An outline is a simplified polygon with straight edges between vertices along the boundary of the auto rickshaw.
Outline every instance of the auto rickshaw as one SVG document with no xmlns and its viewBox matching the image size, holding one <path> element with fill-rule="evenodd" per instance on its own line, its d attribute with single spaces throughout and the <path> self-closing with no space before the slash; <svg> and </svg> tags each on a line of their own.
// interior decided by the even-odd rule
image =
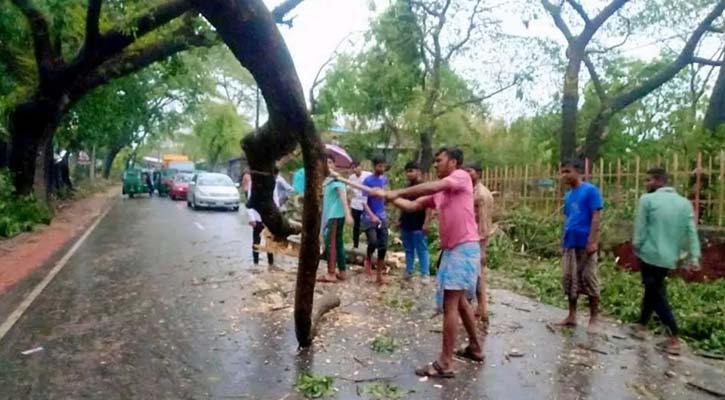
<svg viewBox="0 0 725 400">
<path fill-rule="evenodd" d="M 178 171 L 175 169 L 165 168 L 153 171 L 153 181 L 158 193 L 161 197 L 168 195 L 170 188 L 172 182 L 174 178 Z"/>
<path fill-rule="evenodd" d="M 127 195 L 131 198 L 133 198 L 135 194 L 144 193 L 150 193 L 150 188 L 144 177 L 145 172 L 137 168 L 129 168 L 123 172 L 123 183 L 122 194 Z"/>
</svg>

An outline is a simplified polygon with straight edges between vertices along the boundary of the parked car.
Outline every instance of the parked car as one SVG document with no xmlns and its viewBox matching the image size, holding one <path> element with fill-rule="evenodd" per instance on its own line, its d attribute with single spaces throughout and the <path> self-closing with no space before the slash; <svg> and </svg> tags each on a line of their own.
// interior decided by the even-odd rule
<svg viewBox="0 0 725 400">
<path fill-rule="evenodd" d="M 196 173 L 189 183 L 189 188 L 187 192 L 187 206 L 196 209 L 202 207 L 217 207 L 230 208 L 235 211 L 239 210 L 240 202 L 239 192 L 236 184 L 227 175 L 218 173 Z"/>
<path fill-rule="evenodd" d="M 169 192 L 169 197 L 173 200 L 186 200 L 189 183 L 194 175 L 186 173 L 179 173 L 170 181 Z"/>
<path fill-rule="evenodd" d="M 154 185 L 158 193 L 161 197 L 165 196 L 169 194 L 171 184 L 178 171 L 175 169 L 162 168 L 153 172 L 153 178 Z"/>
</svg>

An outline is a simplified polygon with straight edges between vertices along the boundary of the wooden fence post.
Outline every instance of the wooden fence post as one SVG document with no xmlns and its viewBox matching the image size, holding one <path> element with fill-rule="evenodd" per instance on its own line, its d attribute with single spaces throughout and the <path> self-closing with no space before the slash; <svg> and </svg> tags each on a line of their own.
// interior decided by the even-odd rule
<svg viewBox="0 0 725 400">
<path fill-rule="evenodd" d="M 527 163 L 524 167 L 524 172 L 523 193 L 523 203 L 525 207 L 527 204 L 528 184 L 528 180 L 529 166 Z"/>
<path fill-rule="evenodd" d="M 694 198 L 695 206 L 695 223 L 699 225 L 700 207 L 700 195 L 701 181 L 702 159 L 702 153 L 698 151 L 696 161 L 696 181 L 694 190 L 695 190 Z"/>
<path fill-rule="evenodd" d="M 640 193 L 639 189 L 640 183 L 640 158 L 638 154 L 636 157 L 635 186 L 635 195 L 634 202 L 635 208 L 636 208 L 638 200 Z"/>
<path fill-rule="evenodd" d="M 618 158 L 617 161 L 616 182 L 616 197 L 618 202 L 621 198 L 621 173 L 622 175 L 621 166 L 621 158 Z"/>
<path fill-rule="evenodd" d="M 603 157 L 600 157 L 599 168 L 599 186 L 603 197 L 604 195 L 604 161 Z"/>
</svg>

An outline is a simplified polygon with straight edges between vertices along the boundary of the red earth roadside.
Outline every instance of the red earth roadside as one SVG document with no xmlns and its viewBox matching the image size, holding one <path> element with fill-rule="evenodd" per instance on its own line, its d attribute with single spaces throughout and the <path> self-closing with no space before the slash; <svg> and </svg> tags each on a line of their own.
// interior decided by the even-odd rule
<svg viewBox="0 0 725 400">
<path fill-rule="evenodd" d="M 95 194 L 90 197 L 68 203 L 63 203 L 58 206 L 53 220 L 49 226 L 39 225 L 35 231 L 21 234 L 15 237 L 0 241 L 0 295 L 4 293 L 33 272 L 48 262 L 58 250 L 62 249 L 78 236 L 95 221 L 95 219 L 110 207 L 113 200 L 120 195 L 120 188 L 115 186 L 104 192 Z"/>
</svg>

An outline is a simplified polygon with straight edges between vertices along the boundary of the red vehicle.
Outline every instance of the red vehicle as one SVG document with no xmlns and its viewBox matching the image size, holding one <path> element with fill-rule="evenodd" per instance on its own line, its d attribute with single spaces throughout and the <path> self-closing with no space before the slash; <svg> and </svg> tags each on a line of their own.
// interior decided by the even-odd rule
<svg viewBox="0 0 725 400">
<path fill-rule="evenodd" d="M 169 193 L 169 197 L 173 200 L 186 200 L 187 197 L 188 185 L 192 177 L 192 174 L 178 173 L 171 182 Z"/>
</svg>

